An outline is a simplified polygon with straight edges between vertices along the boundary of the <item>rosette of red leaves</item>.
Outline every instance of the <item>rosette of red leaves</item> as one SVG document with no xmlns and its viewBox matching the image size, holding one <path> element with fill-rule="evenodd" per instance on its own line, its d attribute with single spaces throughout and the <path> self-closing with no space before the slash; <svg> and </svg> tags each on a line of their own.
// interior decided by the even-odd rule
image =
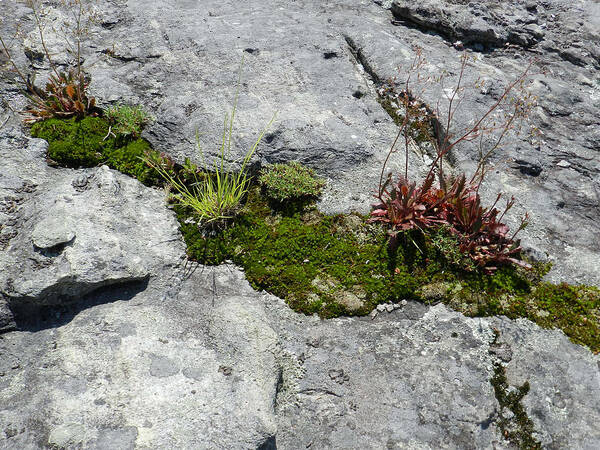
<svg viewBox="0 0 600 450">
<path fill-rule="evenodd" d="M 508 200 L 502 214 L 495 206 L 502 197 L 500 193 L 493 205 L 488 208 L 482 206 L 477 184 L 467 183 L 464 175 L 444 182 L 445 189 L 433 187 L 434 176 L 430 173 L 419 188 L 401 176 L 395 184 L 389 176 L 377 198 L 379 202 L 373 205 L 370 221 L 384 223 L 390 228 L 390 236 L 395 237 L 398 232 L 414 229 L 424 230 L 435 226 L 445 226 L 456 236 L 461 252 L 467 255 L 480 267 L 489 272 L 496 270 L 499 265 L 511 263 L 530 268 L 528 264 L 519 259 L 521 249 L 519 240 L 515 240 L 516 234 L 527 226 L 527 213 L 516 232 L 509 237 L 509 227 L 502 222 L 502 218 L 514 204 L 514 198 Z"/>
<path fill-rule="evenodd" d="M 85 79 L 83 72 L 78 74 L 72 69 L 67 72 L 62 72 L 51 74 L 44 90 L 37 89 L 31 85 L 29 87 L 30 92 L 29 99 L 31 103 L 31 107 L 25 111 L 31 115 L 25 122 L 33 122 L 55 117 L 60 118 L 65 118 L 76 117 L 80 118 L 97 115 L 98 111 L 95 105 L 95 98 L 87 96 L 87 88 L 90 82 Z"/>
</svg>

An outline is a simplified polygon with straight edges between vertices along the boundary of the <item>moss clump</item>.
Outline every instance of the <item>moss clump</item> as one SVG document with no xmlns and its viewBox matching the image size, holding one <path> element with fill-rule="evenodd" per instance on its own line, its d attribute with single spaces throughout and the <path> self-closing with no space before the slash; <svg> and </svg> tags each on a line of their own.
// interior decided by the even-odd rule
<svg viewBox="0 0 600 450">
<path fill-rule="evenodd" d="M 139 137 L 145 125 L 152 119 L 150 115 L 139 106 L 118 105 L 109 108 L 105 113 L 105 116 L 111 125 L 115 134 L 119 136 L 129 137 L 136 139 Z"/>
<path fill-rule="evenodd" d="M 556 284 L 531 279 L 531 274 L 507 267 L 488 277 L 471 277 L 461 284 L 460 288 L 444 300 L 454 308 L 470 316 L 481 316 L 504 315 L 513 319 L 521 317 L 527 318 L 544 328 L 559 328 L 576 343 L 588 346 L 595 353 L 600 352 L 600 289 L 590 286 L 577 286 L 564 283 Z"/>
<path fill-rule="evenodd" d="M 303 199 L 315 198 L 319 196 L 325 184 L 324 180 L 316 176 L 313 170 L 295 161 L 283 164 L 273 164 L 261 170 L 259 177 L 259 183 L 263 186 L 264 192 L 269 198 L 277 202 L 297 201 Z"/>
<path fill-rule="evenodd" d="M 529 295 L 517 295 L 511 298 L 507 305 L 500 312 L 512 318 L 526 317 L 545 328 L 561 328 L 574 342 L 588 346 L 596 353 L 600 351 L 600 290 L 594 287 L 586 286 L 575 286 L 564 283 L 558 285 L 544 282 L 534 287 Z"/>
<path fill-rule="evenodd" d="M 411 270 L 406 263 L 410 257 L 409 253 L 397 252 L 394 256 L 395 263 L 391 265 L 386 235 L 377 227 L 366 225 L 364 217 L 356 216 L 359 224 L 352 232 L 348 230 L 346 216 L 323 216 L 315 210 L 297 211 L 287 216 L 273 212 L 256 189 L 250 193 L 248 201 L 235 222 L 228 228 L 212 236 L 204 236 L 196 224 L 186 222 L 192 211 L 176 208 L 190 257 L 206 264 L 217 264 L 229 259 L 244 267 L 248 280 L 256 289 L 264 289 L 285 299 L 294 310 L 306 313 L 318 313 L 323 317 L 367 314 L 379 303 L 406 298 L 418 298 L 417 288 L 429 279 L 425 271 Z"/>
<path fill-rule="evenodd" d="M 104 154 L 106 158 L 105 163 L 112 168 L 134 177 L 146 185 L 160 185 L 162 180 L 157 172 L 146 164 L 141 158 L 148 152 L 152 151 L 148 142 L 143 139 L 137 139 L 122 146 L 106 150 Z"/>
<path fill-rule="evenodd" d="M 149 143 L 142 139 L 128 139 L 121 136 L 117 137 L 109 133 L 109 125 L 106 119 L 96 117 L 87 117 L 79 121 L 75 118 L 67 120 L 55 119 L 50 119 L 32 124 L 31 132 L 34 137 L 45 139 L 49 144 L 48 157 L 61 166 L 74 167 L 92 167 L 102 163 L 138 179 L 147 185 L 157 184 L 159 179 L 154 170 L 146 166 L 139 158 L 152 149 Z"/>
<path fill-rule="evenodd" d="M 103 149 L 107 144 L 102 140 L 108 132 L 108 126 L 103 119 L 96 117 L 89 117 L 82 120 L 71 119 L 67 120 L 55 119 L 50 119 L 32 124 L 31 132 L 34 137 L 45 139 L 49 143 L 48 156 L 54 161 L 61 165 L 69 167 L 90 167 L 99 164 L 103 158 Z"/>
</svg>

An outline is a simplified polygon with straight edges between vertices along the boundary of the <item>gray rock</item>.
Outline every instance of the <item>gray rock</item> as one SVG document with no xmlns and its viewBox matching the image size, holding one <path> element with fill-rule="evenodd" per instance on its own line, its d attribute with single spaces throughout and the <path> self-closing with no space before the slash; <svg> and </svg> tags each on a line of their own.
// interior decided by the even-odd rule
<svg viewBox="0 0 600 450">
<path fill-rule="evenodd" d="M 0 333 L 6 331 L 10 330 L 15 329 L 16 325 L 13 314 L 8 305 L 8 302 L 4 299 L 0 297 Z"/>
<path fill-rule="evenodd" d="M 580 396 L 581 393 L 596 389 L 600 386 L 600 358 L 581 347 L 568 341 L 560 330 L 543 330 L 526 320 L 492 319 L 491 324 L 500 331 L 503 346 L 509 346 L 512 351 L 512 358 L 507 367 L 507 378 L 511 385 L 520 386 L 527 380 L 530 385 L 530 392 L 523 400 L 526 411 L 533 422 L 537 436 L 545 448 L 561 448 L 575 446 L 579 448 L 594 448 L 600 444 L 600 434 L 595 417 L 600 411 L 600 397 L 596 395 L 592 396 Z M 572 441 L 573 435 L 581 437 L 577 444 Z M 547 365 L 551 357 L 552 365 Z"/>
<path fill-rule="evenodd" d="M 504 5 L 494 2 L 473 2 L 466 8 L 462 2 L 450 0 L 428 0 L 418 3 L 401 0 L 392 2 L 392 11 L 396 17 L 412 22 L 428 29 L 433 29 L 465 43 L 482 43 L 500 46 L 509 43 L 525 46 L 531 46 L 540 40 L 544 35 L 543 30 L 534 23 L 538 18 L 531 14 L 525 7 L 514 2 Z"/>
<path fill-rule="evenodd" d="M 70 242 L 75 238 L 75 234 L 73 230 L 73 224 L 68 220 L 64 220 L 68 215 L 67 211 L 52 211 L 53 216 L 42 219 L 34 228 L 32 232 L 32 237 L 33 245 L 39 249 L 47 250 L 62 244 L 66 244 Z"/>
<path fill-rule="evenodd" d="M 277 339 L 258 304 L 249 298 L 232 296 L 218 299 L 218 303 L 211 307 L 210 272 L 201 270 L 190 276 L 183 266 L 167 270 L 144 291 L 123 302 L 121 292 L 91 294 L 90 302 L 103 304 L 90 307 L 81 304 L 76 307 L 76 319 L 64 324 L 59 334 L 53 323 L 34 333 L 19 332 L 5 333 L 0 341 L 0 351 L 3 355 L 0 369 L 8 373 L 0 379 L 0 429 L 5 430 L 9 423 L 19 431 L 13 436 L 0 435 L 0 446 L 11 448 L 28 437 L 39 443 L 38 449 L 52 444 L 88 448 L 257 448 L 276 433 L 274 406 L 279 370 L 276 361 Z M 225 377 L 218 369 L 222 366 L 234 366 L 231 377 Z M 135 323 L 136 334 L 122 333 L 124 325 Z M 85 389 L 71 387 L 75 378 L 84 380 Z M 218 279 L 229 282 L 226 269 Z M 251 287 L 245 286 L 245 293 L 252 293 Z M 178 367 L 187 367 L 183 374 Z"/>
<path fill-rule="evenodd" d="M 48 439 L 48 444 L 51 446 L 56 446 L 60 448 L 69 447 L 74 447 L 82 444 L 85 440 L 86 430 L 84 426 L 78 423 L 65 423 L 67 424 L 59 425 L 51 430 Z"/>
<path fill-rule="evenodd" d="M 391 7 L 394 16 L 401 20 L 415 24 L 424 29 L 437 31 L 448 38 L 479 46 L 483 43 L 495 48 L 511 44 L 526 48 L 534 47 L 538 44 L 546 51 L 559 54 L 564 60 L 583 66 L 590 64 L 598 67 L 600 63 L 595 54 L 594 50 L 600 41 L 598 35 L 592 31 L 599 26 L 600 9 L 597 2 L 587 1 L 565 8 L 564 3 L 557 0 L 526 3 L 515 1 L 500 2 L 489 0 L 468 3 L 458 0 L 427 0 L 417 3 L 404 0 L 394 0 Z"/>
<path fill-rule="evenodd" d="M 76 170 L 47 168 L 43 141 L 27 138 L 13 117 L 0 130 L 0 328 L 16 326 L 10 310 L 23 305 L 46 305 L 35 317 L 19 316 L 19 330 L 0 335 L 0 448 L 36 449 L 54 446 L 98 448 L 508 448 L 495 424 L 501 412 L 490 382 L 495 364 L 504 363 L 512 391 L 528 380 L 532 389 L 522 401 L 543 444 L 549 447 L 600 448 L 596 424 L 600 422 L 600 359 L 556 331 L 543 330 L 525 320 L 469 319 L 440 305 L 434 307 L 403 301 L 397 313 L 326 321 L 293 313 L 280 299 L 253 291 L 239 270 L 231 266 L 211 268 L 183 262 L 184 245 L 161 193 L 106 168 Z M 505 80 L 519 73 L 526 59 L 520 52 L 539 52 L 546 75 L 536 76 L 530 87 L 541 99 L 533 121 L 545 134 L 537 145 L 519 141 L 496 159 L 482 194 L 492 199 L 499 188 L 519 195 L 518 211 L 531 210 L 533 224 L 524 239 L 540 258 L 547 252 L 561 261 L 552 278 L 598 283 L 597 183 L 598 105 L 597 73 L 590 68 L 598 61 L 595 4 L 539 3 L 481 2 L 459 7 L 448 1 L 406 5 L 413 15 L 431 13 L 432 23 L 424 21 L 416 28 L 403 26 L 392 13 L 372 2 L 257 2 L 240 3 L 204 2 L 201 10 L 189 1 L 102 3 L 102 16 L 83 46 L 99 101 L 142 102 L 158 117 L 146 135 L 160 150 L 173 151 L 176 157 L 193 156 L 196 127 L 206 142 L 218 142 L 224 110 L 234 95 L 240 54 L 246 53 L 233 158 L 241 156 L 276 109 L 280 115 L 256 157 L 261 161 L 303 160 L 331 179 L 320 206 L 326 211 L 366 210 L 395 127 L 376 101 L 375 86 L 413 58 L 412 44 L 420 44 L 430 57 L 427 74 L 446 68 L 455 78 L 458 52 L 434 31 L 440 5 L 447 7 L 451 31 L 466 47 L 487 44 L 465 81 L 471 84 L 480 73 L 489 81 L 488 87 L 464 102 L 466 108 L 457 125 L 465 125 L 493 102 Z M 24 26 L 30 57 L 39 45 L 25 6 L 13 1 L 2 8 Z M 25 104 L 10 74 L 0 78 L 0 93 L 18 110 Z M 472 168 L 477 150 L 467 145 L 452 154 L 453 169 Z M 417 176 L 427 155 L 410 163 L 411 175 Z M 495 39 L 529 49 L 491 48 Z M 478 30 L 493 40 L 475 42 L 470 38 Z M 424 98 L 432 106 L 442 93 L 434 90 Z M 398 153 L 390 163 L 394 169 L 402 168 L 403 157 Z M 26 63 L 25 52 L 15 51 L 18 63 Z M 206 146 L 206 157 L 215 156 L 215 147 Z M 0 22 L 3 37 L 11 24 Z"/>
<path fill-rule="evenodd" d="M 72 184 L 73 175 L 52 179 L 52 185 L 31 195 L 18 210 L 15 225 L 16 234 L 0 257 L 0 261 L 8 268 L 0 273 L 0 291 L 15 309 L 27 304 L 44 305 L 66 301 L 63 297 L 78 298 L 97 288 L 112 284 L 143 280 L 155 272 L 156 255 L 168 251 L 173 256 L 178 255 L 167 243 L 177 239 L 177 222 L 161 203 L 162 197 L 160 192 L 144 187 L 136 181 L 104 166 L 91 172 L 91 180 L 85 191 L 75 190 Z"/>
</svg>

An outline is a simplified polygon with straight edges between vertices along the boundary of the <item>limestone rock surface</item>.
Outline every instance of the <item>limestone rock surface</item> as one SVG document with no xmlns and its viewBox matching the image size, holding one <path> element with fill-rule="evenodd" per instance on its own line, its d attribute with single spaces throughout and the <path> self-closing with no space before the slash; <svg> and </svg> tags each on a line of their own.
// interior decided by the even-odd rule
<svg viewBox="0 0 600 450">
<path fill-rule="evenodd" d="M 135 180 L 103 166 L 94 170 L 49 172 L 49 178 L 21 197 L 21 203 L 11 220 L 3 230 L 9 237 L 0 256 L 0 263 L 4 268 L 0 274 L 0 293 L 13 309 L 19 309 L 65 303 L 106 285 L 144 280 L 156 272 L 157 255 L 171 255 L 175 262 L 185 248 L 180 244 L 174 247 L 168 244 L 179 239 L 176 220 L 160 202 L 165 196 L 159 191 L 147 188 Z M 7 164 L 2 169 L 2 175 L 8 176 L 15 173 L 15 167 Z M 16 191 L 5 188 L 9 193 Z"/>
<path fill-rule="evenodd" d="M 26 103 L 14 72 L 0 78 L 0 420 L 0 449 L 76 448 L 121 449 L 175 448 L 280 449 L 313 448 L 515 448 L 504 436 L 499 423 L 511 414 L 499 401 L 490 379 L 502 369 L 512 392 L 528 381 L 530 389 L 521 402 L 533 425 L 532 437 L 546 448 L 600 448 L 600 358 L 555 330 L 543 330 L 527 321 L 502 318 L 469 319 L 440 305 L 430 306 L 408 302 L 384 305 L 370 317 L 327 320 L 295 314 L 278 298 L 251 289 L 240 270 L 232 266 L 204 267 L 185 260 L 185 247 L 162 193 L 105 167 L 79 170 L 49 167 L 45 161 L 46 143 L 29 137 L 9 108 L 23 109 Z M 551 279 L 599 283 L 598 201 L 600 89 L 597 62 L 597 2 L 515 1 L 500 2 L 335 0 L 326 2 L 269 0 L 244 2 L 105 0 L 98 2 L 99 19 L 83 42 L 83 56 L 92 78 L 91 90 L 104 105 L 118 102 L 141 103 L 158 118 L 145 134 L 160 151 L 198 158 L 194 141 L 198 130 L 207 158 L 215 155 L 225 111 L 235 95 L 239 64 L 245 55 L 232 159 L 243 154 L 275 111 L 280 111 L 256 157 L 258 163 L 299 159 L 329 178 L 329 188 L 319 206 L 325 211 L 367 210 L 385 153 L 396 131 L 392 120 L 377 102 L 376 87 L 413 59 L 415 44 L 423 48 L 429 61 L 424 73 L 436 74 L 445 68 L 456 81 L 460 52 L 466 47 L 473 57 L 465 83 L 485 76 L 488 87 L 467 98 L 456 126 L 463 126 L 489 107 L 508 80 L 517 76 L 532 56 L 538 56 L 530 89 L 540 98 L 532 120 L 544 133 L 539 141 L 513 141 L 496 158 L 482 194 L 492 199 L 499 189 L 517 196 L 516 212 L 529 211 L 533 219 L 524 239 L 532 255 L 557 261 Z M 27 37 L 13 40 L 15 60 L 43 80 L 49 69 L 42 60 L 30 9 L 20 2 L 0 2 L 0 10 L 13 21 L 0 21 L 3 37 L 18 23 Z M 477 149 L 467 146 L 454 151 L 450 162 L 454 170 L 473 170 Z M 45 2 L 46 16 L 58 22 L 67 16 L 57 2 Z M 413 155 L 411 175 L 418 176 L 429 156 Z M 439 88 L 424 93 L 424 100 L 433 106 L 443 93 Z M 62 41 L 48 28 L 48 43 L 54 51 Z M 395 170 L 403 167 L 400 153 L 390 163 Z M 58 64 L 73 58 L 61 53 Z"/>
<path fill-rule="evenodd" d="M 217 154 L 222 134 L 223 119 L 232 106 L 242 57 L 244 58 L 231 160 L 241 158 L 276 111 L 277 117 L 254 158 L 258 162 L 277 162 L 295 159 L 311 165 L 331 181 L 320 206 L 326 211 L 368 210 L 378 183 L 382 161 L 395 135 L 395 124 L 378 102 L 376 89 L 392 75 L 402 80 L 419 46 L 429 62 L 422 68 L 423 77 L 447 74 L 445 89 L 457 82 L 462 52 L 466 50 L 471 58 L 462 83 L 467 89 L 450 132 L 459 132 L 493 105 L 504 88 L 533 60 L 527 89 L 539 99 L 529 123 L 542 132 L 534 140 L 526 134 L 509 140 L 490 160 L 488 176 L 481 191 L 487 202 L 492 202 L 499 191 L 517 197 L 508 222 L 514 228 L 525 211 L 530 213 L 529 226 L 521 236 L 531 256 L 556 262 L 550 280 L 600 284 L 597 268 L 600 263 L 599 194 L 600 102 L 598 20 L 600 4 L 589 0 L 566 4 L 562 1 L 483 1 L 441 0 L 380 2 L 336 0 L 321 4 L 305 1 L 200 2 L 167 0 L 159 2 L 131 1 L 125 4 L 105 0 L 101 7 L 102 19 L 86 41 L 85 53 L 93 81 L 91 88 L 101 102 L 141 103 L 158 118 L 144 134 L 155 146 L 182 161 L 185 156 L 201 161 L 196 146 L 197 134 L 208 161 Z M 455 147 L 447 162 L 455 172 L 473 172 L 479 156 L 478 146 L 466 144 Z M 422 91 L 421 97 L 432 109 L 441 101 L 442 109 L 448 95 L 441 85 L 432 85 Z M 410 176 L 419 177 L 431 155 L 411 154 Z M 398 152 L 389 163 L 390 170 L 403 171 L 403 152 Z M 35 31 L 28 36 L 34 43 Z"/>
</svg>

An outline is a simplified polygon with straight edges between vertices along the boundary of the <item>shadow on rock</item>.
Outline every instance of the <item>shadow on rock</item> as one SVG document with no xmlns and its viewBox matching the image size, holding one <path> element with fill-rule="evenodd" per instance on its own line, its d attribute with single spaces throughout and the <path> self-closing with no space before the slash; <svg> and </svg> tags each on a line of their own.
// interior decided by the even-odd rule
<svg viewBox="0 0 600 450">
<path fill-rule="evenodd" d="M 140 280 L 117 283 L 99 288 L 84 296 L 80 300 L 68 299 L 63 304 L 47 305 L 39 305 L 29 302 L 11 308 L 14 316 L 17 330 L 35 332 L 68 324 L 79 312 L 94 306 L 119 301 L 130 300 L 148 287 L 149 277 Z"/>
</svg>

